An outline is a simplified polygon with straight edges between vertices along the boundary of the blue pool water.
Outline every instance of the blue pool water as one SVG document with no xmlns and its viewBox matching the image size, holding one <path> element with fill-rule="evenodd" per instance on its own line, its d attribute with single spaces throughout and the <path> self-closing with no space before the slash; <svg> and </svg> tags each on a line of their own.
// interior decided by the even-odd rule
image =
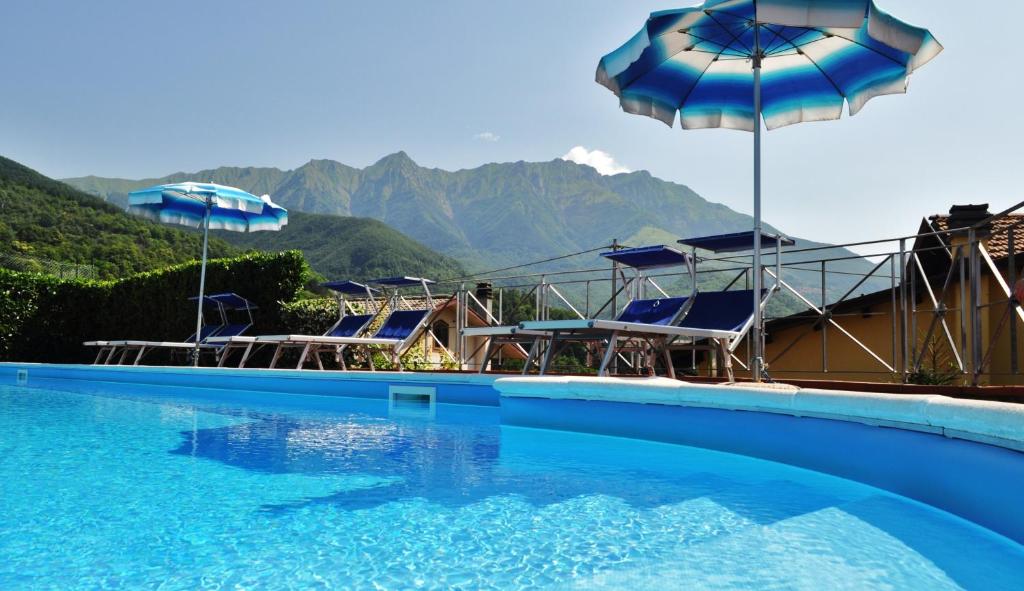
<svg viewBox="0 0 1024 591">
<path fill-rule="evenodd" d="M 1024 547 L 943 512 L 864 485 L 771 462 L 693 448 L 594 435 L 502 426 L 496 409 L 445 405 L 390 409 L 386 401 L 291 396 L 289 406 L 201 398 L 179 398 L 136 391 L 82 393 L 0 386 L 0 589 L 453 589 L 958 589 L 1011 589 L 1024 587 Z"/>
</svg>

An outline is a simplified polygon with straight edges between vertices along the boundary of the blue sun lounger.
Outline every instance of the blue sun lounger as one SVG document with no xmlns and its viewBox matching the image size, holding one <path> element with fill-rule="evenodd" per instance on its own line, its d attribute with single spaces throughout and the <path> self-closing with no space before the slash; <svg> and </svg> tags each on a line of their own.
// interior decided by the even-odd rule
<svg viewBox="0 0 1024 591">
<path fill-rule="evenodd" d="M 632 300 L 615 319 L 587 319 L 521 322 L 518 328 L 529 333 L 544 333 L 544 337 L 538 337 L 535 349 L 542 338 L 550 340 L 540 371 L 546 374 L 557 351 L 567 342 L 593 341 L 605 341 L 605 350 L 599 369 L 599 376 L 607 375 L 607 369 L 612 360 L 621 339 L 638 339 L 646 342 L 652 350 L 660 349 L 663 353 L 669 375 L 674 377 L 674 368 L 663 344 L 671 337 L 680 335 L 680 331 L 676 324 L 687 315 L 693 296 Z"/>
<path fill-rule="evenodd" d="M 687 315 L 696 293 L 694 289 L 689 296 L 652 298 L 638 297 L 630 301 L 614 319 L 584 319 L 520 322 L 517 330 L 538 335 L 530 352 L 531 359 L 537 355 L 543 341 L 549 343 L 540 366 L 540 374 L 546 373 L 558 351 L 568 342 L 604 342 L 605 350 L 599 369 L 599 375 L 606 375 L 620 342 L 624 340 L 645 344 L 648 353 L 661 352 L 669 375 L 674 377 L 674 368 L 666 347 L 669 340 L 678 334 L 677 324 Z M 666 246 L 658 245 L 602 253 L 602 257 L 624 266 L 633 268 L 636 274 L 633 293 L 641 296 L 647 283 L 654 283 L 644 276 L 647 270 L 684 266 L 689 276 L 693 277 L 693 259 L 679 250 Z"/>
<path fill-rule="evenodd" d="M 380 291 L 363 284 L 352 281 L 331 281 L 320 285 L 334 292 L 338 296 L 339 318 L 326 332 L 320 335 L 308 335 L 294 334 L 284 335 L 238 336 L 223 340 L 219 334 L 209 340 L 213 342 L 224 342 L 224 347 L 217 365 L 223 367 L 233 350 L 243 350 L 237 367 L 243 368 L 253 352 L 264 347 L 273 346 L 275 350 L 270 367 L 275 368 L 283 352 L 288 349 L 303 347 L 296 369 L 301 369 L 311 355 L 320 369 L 324 369 L 320 354 L 326 352 L 334 353 L 344 368 L 344 363 L 341 353 L 342 347 L 325 341 L 324 338 L 349 337 L 359 336 L 368 328 L 378 309 L 374 294 Z M 365 296 L 364 306 L 372 313 L 356 313 L 348 297 L 353 295 Z"/>
<path fill-rule="evenodd" d="M 735 351 L 753 327 L 755 312 L 754 304 L 755 295 L 752 289 L 712 292 L 702 292 L 696 299 L 690 311 L 679 326 L 687 331 L 682 337 L 690 337 L 695 345 L 697 339 L 708 339 L 720 355 L 729 379 L 733 380 L 732 359 Z M 757 300 L 763 314 L 770 299 L 779 289 L 778 283 L 781 272 L 783 248 L 795 245 L 795 241 L 780 234 L 756 233 L 751 230 L 736 233 L 680 239 L 678 243 L 692 247 L 695 257 L 697 249 L 707 250 L 717 254 L 750 252 L 758 240 L 762 249 L 774 256 L 776 284 L 761 291 Z M 746 277 L 746 271 L 742 271 L 733 281 Z"/>
<path fill-rule="evenodd" d="M 329 330 L 322 335 L 276 335 L 253 337 L 256 345 L 270 345 L 275 346 L 275 351 L 269 368 L 275 368 L 283 352 L 291 348 L 303 348 L 295 369 L 301 369 L 312 353 L 313 358 L 320 369 L 324 369 L 319 353 L 326 352 L 331 352 L 336 355 L 343 369 L 345 369 L 342 351 L 346 345 L 339 343 L 336 339 L 359 337 L 368 327 L 377 314 L 363 314 L 347 315 L 338 320 Z M 244 366 L 244 357 L 239 367 Z"/>
<path fill-rule="evenodd" d="M 307 347 L 314 343 L 322 346 L 359 348 L 373 345 L 380 346 L 390 350 L 392 361 L 397 364 L 398 358 L 414 344 L 422 332 L 427 327 L 430 317 L 434 314 L 432 309 L 419 309 L 415 310 L 403 310 L 392 312 L 381 327 L 370 337 L 347 336 L 331 336 L 313 337 Z M 371 355 L 368 357 L 371 370 L 376 370 Z M 275 351 L 275 358 L 271 365 L 273 368 L 279 356 Z M 294 338 L 301 336 L 295 335 L 288 335 Z M 297 369 L 301 369 L 302 359 L 300 365 Z M 366 321 L 367 325 L 372 317 Z"/>
<path fill-rule="evenodd" d="M 346 348 L 366 348 L 370 346 L 377 346 L 389 350 L 392 362 L 401 370 L 399 358 L 414 345 L 422 334 L 429 329 L 430 322 L 436 314 L 437 309 L 434 305 L 427 285 L 434 282 L 427 279 L 412 277 L 393 277 L 373 281 L 369 283 L 385 288 L 394 288 L 394 293 L 389 301 L 392 311 L 379 329 L 372 336 L 364 337 L 353 335 L 306 337 L 299 335 L 282 335 L 274 337 L 257 337 L 257 341 L 276 342 L 301 343 L 304 347 L 304 352 L 296 369 L 301 369 L 308 351 L 314 346 L 335 348 L 339 350 Z M 414 286 L 422 286 L 426 295 L 427 308 L 400 310 L 402 299 L 398 292 L 399 288 Z M 280 356 L 280 345 L 270 366 L 274 368 Z M 375 370 L 372 354 L 367 356 L 371 370 Z M 362 332 L 369 323 L 369 318 L 357 333 Z M 317 355 L 318 366 L 323 369 L 322 363 Z M 350 329 L 356 325 L 358 321 L 352 320 Z M 339 322 L 339 330 L 343 330 Z"/>
<path fill-rule="evenodd" d="M 693 339 L 708 339 L 720 355 L 729 379 L 733 379 L 732 366 L 732 356 L 736 349 L 751 329 L 754 319 L 753 290 L 732 290 L 734 291 L 702 292 L 697 295 L 689 311 L 676 328 L 674 336 Z M 760 299 L 762 307 L 766 304 L 771 292 L 765 288 Z"/>
<path fill-rule="evenodd" d="M 197 335 L 201 350 L 217 352 L 224 346 L 219 343 L 211 343 L 210 340 L 215 337 L 227 338 L 242 334 L 252 326 L 252 310 L 256 308 L 250 301 L 236 294 L 229 292 L 204 296 L 204 307 L 208 306 L 216 309 L 221 320 L 221 324 L 209 324 L 202 326 L 198 335 L 194 333 L 182 341 L 154 341 L 136 340 L 90 341 L 82 344 L 86 346 L 99 346 L 100 351 L 94 363 L 99 363 L 104 351 L 108 352 L 104 364 L 112 364 L 116 356 L 118 364 L 124 364 L 128 359 L 130 354 L 134 352 L 133 365 L 139 365 L 145 355 L 155 350 L 166 349 L 187 351 L 195 349 Z M 228 311 L 243 311 L 247 313 L 247 322 L 228 323 Z M 198 297 L 193 297 L 188 299 L 195 302 Z"/>
<path fill-rule="evenodd" d="M 98 347 L 99 349 L 93 362 L 94 366 L 100 364 L 111 365 L 115 357 L 119 358 L 116 364 L 123 364 L 131 350 L 137 350 L 143 347 L 147 347 L 151 344 L 172 344 L 171 342 L 164 343 L 136 340 L 113 340 L 111 341 L 87 341 L 82 344 L 87 347 Z M 199 335 L 201 343 L 225 327 L 220 324 L 211 324 L 202 326 Z M 190 348 L 194 348 L 195 344 L 196 334 L 194 333 L 181 341 L 173 344 L 185 344 Z M 137 365 L 144 351 L 140 351 L 133 365 Z"/>
</svg>

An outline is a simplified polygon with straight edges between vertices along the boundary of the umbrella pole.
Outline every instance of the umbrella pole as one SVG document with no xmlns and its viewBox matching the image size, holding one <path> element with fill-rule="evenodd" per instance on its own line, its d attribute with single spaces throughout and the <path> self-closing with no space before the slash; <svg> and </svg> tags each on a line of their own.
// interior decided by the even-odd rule
<svg viewBox="0 0 1024 591">
<path fill-rule="evenodd" d="M 754 201 L 753 294 L 754 318 L 751 336 L 753 342 L 751 366 L 753 382 L 760 382 L 763 374 L 763 320 L 761 306 L 762 274 L 761 269 L 761 241 L 762 225 L 761 202 L 761 58 L 758 29 L 754 24 L 755 52 L 753 61 L 754 145 Z"/>
<path fill-rule="evenodd" d="M 200 359 L 200 334 L 202 327 L 205 281 L 208 245 L 208 238 L 210 221 L 210 217 L 212 206 L 212 200 L 207 197 L 204 219 L 203 247 L 202 252 L 200 281 L 195 339 L 195 347 L 193 353 L 193 366 L 198 368 Z"/>
</svg>

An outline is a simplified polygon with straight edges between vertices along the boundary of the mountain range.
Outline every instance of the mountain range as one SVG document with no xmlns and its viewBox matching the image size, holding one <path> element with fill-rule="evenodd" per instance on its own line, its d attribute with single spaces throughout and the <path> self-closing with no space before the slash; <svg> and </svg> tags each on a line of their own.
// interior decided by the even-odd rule
<svg viewBox="0 0 1024 591">
<path fill-rule="evenodd" d="M 751 228 L 752 219 L 723 205 L 710 202 L 685 185 L 661 180 L 644 171 L 604 176 L 591 167 L 567 161 L 493 163 L 454 171 L 419 166 L 404 152 L 396 152 L 362 169 L 331 160 L 313 160 L 291 171 L 268 167 L 225 167 L 137 180 L 91 176 L 65 179 L 67 183 L 120 205 L 126 202 L 128 191 L 157 184 L 190 180 L 215 182 L 239 187 L 257 194 L 267 194 L 292 212 L 337 216 L 360 216 L 378 220 L 419 242 L 456 260 L 472 272 L 506 267 L 596 249 L 617 239 L 628 246 L 674 242 L 677 238 L 740 231 Z M 844 292 L 872 265 L 864 259 L 833 262 L 829 268 L 851 274 L 830 277 L 829 292 L 834 296 Z M 591 253 L 524 268 L 515 272 L 563 271 L 607 266 Z M 786 255 L 784 261 L 856 256 L 844 249 L 829 249 L 807 254 Z M 792 273 L 791 282 L 813 291 L 821 283 L 813 273 Z M 309 253 L 319 246 L 322 236 L 310 234 L 291 244 Z M 248 237 L 221 236 L 234 244 L 252 245 Z M 826 246 L 797 237 L 798 247 Z M 274 238 L 269 236 L 259 247 L 272 247 Z M 725 282 L 724 275 L 710 282 L 712 287 Z M 869 281 L 860 291 L 870 291 L 875 286 Z"/>
</svg>

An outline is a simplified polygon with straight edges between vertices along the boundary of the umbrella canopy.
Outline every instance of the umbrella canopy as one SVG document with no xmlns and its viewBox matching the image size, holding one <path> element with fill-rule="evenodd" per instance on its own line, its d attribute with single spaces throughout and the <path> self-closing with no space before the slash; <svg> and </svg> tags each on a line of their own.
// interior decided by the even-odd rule
<svg viewBox="0 0 1024 591">
<path fill-rule="evenodd" d="M 287 210 L 273 203 L 267 195 L 259 197 L 237 188 L 210 183 L 183 183 L 159 185 L 129 193 L 129 211 L 156 221 L 199 228 L 208 219 L 210 229 L 221 229 L 244 232 L 266 230 L 278 230 L 287 223 Z"/>
<path fill-rule="evenodd" d="M 186 182 L 160 185 L 129 193 L 129 211 L 156 221 L 204 229 L 196 330 L 196 336 L 201 332 L 204 296 L 209 229 L 220 229 L 244 232 L 267 230 L 278 230 L 287 224 L 287 211 L 270 200 L 269 196 L 258 197 L 238 188 L 210 183 Z M 193 365 L 199 364 L 200 341 L 197 337 L 193 354 Z"/>
<path fill-rule="evenodd" d="M 928 30 L 906 24 L 879 10 L 872 0 L 706 0 L 702 5 L 652 13 L 643 28 L 619 48 L 600 59 L 595 80 L 616 93 L 623 111 L 653 117 L 673 127 L 677 116 L 683 129 L 723 127 L 754 132 L 754 236 L 762 234 L 760 165 L 761 119 L 769 130 L 799 122 L 839 119 L 845 102 L 853 116 L 874 96 L 906 92 L 911 73 L 934 57 L 943 49 Z M 762 377 L 761 249 L 761 240 L 753 242 L 754 321 L 752 367 L 755 381 Z"/>
<path fill-rule="evenodd" d="M 652 13 L 644 27 L 626 43 L 600 60 L 596 80 L 614 92 L 626 112 L 650 116 L 672 126 L 678 113 L 682 129 L 721 127 L 754 131 L 754 64 L 761 67 L 762 116 L 768 130 L 805 121 L 839 119 L 845 100 L 853 116 L 874 96 L 906 92 L 910 74 L 943 50 L 928 30 L 906 24 L 879 10 L 871 0 L 710 0 L 699 6 Z"/>
</svg>

